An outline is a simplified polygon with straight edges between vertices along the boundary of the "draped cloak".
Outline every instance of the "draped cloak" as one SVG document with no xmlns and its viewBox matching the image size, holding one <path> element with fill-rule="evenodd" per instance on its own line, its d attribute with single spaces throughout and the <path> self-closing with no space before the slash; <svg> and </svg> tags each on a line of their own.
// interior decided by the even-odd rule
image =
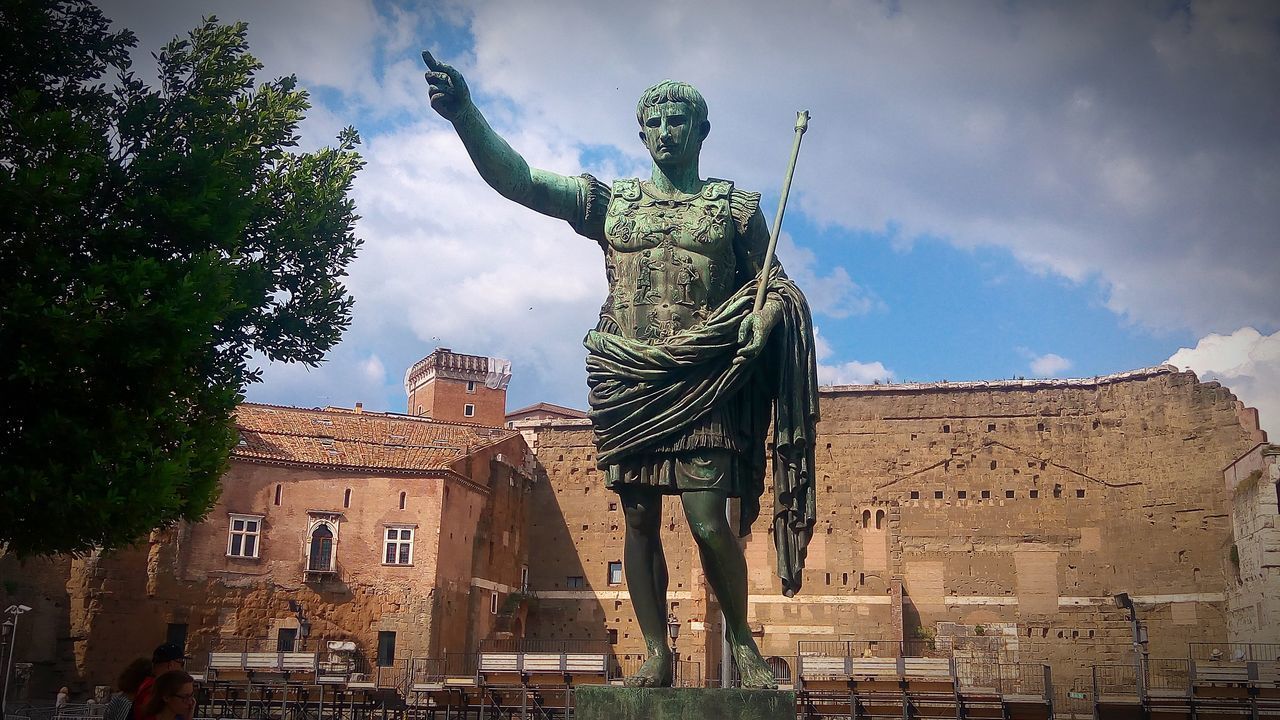
<svg viewBox="0 0 1280 720">
<path fill-rule="evenodd" d="M 618 472 L 620 462 L 644 453 L 686 429 L 716 407 L 735 415 L 750 441 L 735 457 L 739 477 L 746 480 L 741 492 L 740 531 L 745 535 L 760 512 L 760 497 L 763 493 L 766 447 L 772 448 L 773 510 L 771 528 L 784 595 L 791 597 L 801 588 L 803 568 L 816 517 L 814 465 L 818 402 L 813 328 L 807 301 L 792 281 L 776 270 L 769 284 L 768 295 L 782 305 L 781 317 L 762 353 L 751 361 L 735 364 L 740 324 L 752 309 L 757 281 L 750 281 L 719 306 L 702 326 L 681 331 L 658 346 L 595 329 L 585 336 L 591 420 L 594 426 L 598 466 L 608 477 Z M 767 442 L 770 421 L 773 427 L 772 442 Z"/>
</svg>

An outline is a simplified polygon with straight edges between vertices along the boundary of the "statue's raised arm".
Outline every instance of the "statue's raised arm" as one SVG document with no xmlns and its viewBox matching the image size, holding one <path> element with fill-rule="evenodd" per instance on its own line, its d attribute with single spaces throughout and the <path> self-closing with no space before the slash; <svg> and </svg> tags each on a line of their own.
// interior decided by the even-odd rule
<svg viewBox="0 0 1280 720">
<path fill-rule="evenodd" d="M 465 81 L 460 72 L 448 64 L 438 61 L 425 49 L 421 54 L 428 68 L 425 76 L 430 88 L 430 101 L 434 110 L 453 125 L 482 178 L 501 195 L 543 214 L 565 220 L 571 220 L 577 211 L 579 192 L 579 180 L 529 166 L 525 159 L 492 129 L 472 101 Z"/>
</svg>

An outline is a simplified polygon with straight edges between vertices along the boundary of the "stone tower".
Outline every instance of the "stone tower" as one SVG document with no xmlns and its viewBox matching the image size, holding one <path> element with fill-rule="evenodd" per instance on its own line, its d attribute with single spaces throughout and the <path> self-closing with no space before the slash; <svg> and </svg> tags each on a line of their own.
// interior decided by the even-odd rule
<svg viewBox="0 0 1280 720">
<path fill-rule="evenodd" d="M 509 360 L 455 353 L 448 348 L 438 348 L 408 369 L 405 376 L 404 385 L 408 397 L 407 414 L 428 417 L 437 420 L 476 423 L 491 426 L 502 426 L 505 421 L 506 389 L 511 376 Z"/>
</svg>

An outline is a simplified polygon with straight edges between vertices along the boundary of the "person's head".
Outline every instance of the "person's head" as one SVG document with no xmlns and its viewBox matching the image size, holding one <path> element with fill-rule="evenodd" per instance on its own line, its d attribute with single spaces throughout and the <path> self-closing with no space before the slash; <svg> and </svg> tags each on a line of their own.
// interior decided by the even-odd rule
<svg viewBox="0 0 1280 720">
<path fill-rule="evenodd" d="M 195 704 L 194 679 L 183 670 L 172 670 L 159 675 L 156 679 L 150 696 L 142 714 L 148 716 L 171 718 L 175 716 L 192 717 Z"/>
<path fill-rule="evenodd" d="M 145 658 L 138 658 L 127 665 L 116 680 L 116 688 L 132 698 L 146 678 L 152 674 L 152 662 Z"/>
<path fill-rule="evenodd" d="M 185 665 L 186 656 L 182 648 L 177 643 L 166 643 L 157 647 L 153 653 L 152 660 L 152 674 L 157 677 L 172 670 L 181 670 Z"/>
<path fill-rule="evenodd" d="M 639 135 L 649 151 L 655 163 L 661 165 L 675 165 L 695 161 L 710 130 L 706 100 L 694 87 L 687 83 L 665 80 L 644 91 L 637 104 L 637 119 L 641 127 Z"/>
</svg>

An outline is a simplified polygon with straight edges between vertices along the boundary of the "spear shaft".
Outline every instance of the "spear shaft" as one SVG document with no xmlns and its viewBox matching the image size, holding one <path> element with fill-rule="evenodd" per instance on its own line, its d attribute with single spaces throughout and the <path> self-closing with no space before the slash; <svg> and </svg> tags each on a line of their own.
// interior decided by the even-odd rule
<svg viewBox="0 0 1280 720">
<path fill-rule="evenodd" d="M 772 266 L 780 231 L 803 135 L 807 129 L 810 114 L 806 111 L 798 111 L 793 145 L 781 192 L 781 196 L 760 275 L 753 309 L 753 313 L 759 313 L 763 307 L 772 270 Z"/>
</svg>

